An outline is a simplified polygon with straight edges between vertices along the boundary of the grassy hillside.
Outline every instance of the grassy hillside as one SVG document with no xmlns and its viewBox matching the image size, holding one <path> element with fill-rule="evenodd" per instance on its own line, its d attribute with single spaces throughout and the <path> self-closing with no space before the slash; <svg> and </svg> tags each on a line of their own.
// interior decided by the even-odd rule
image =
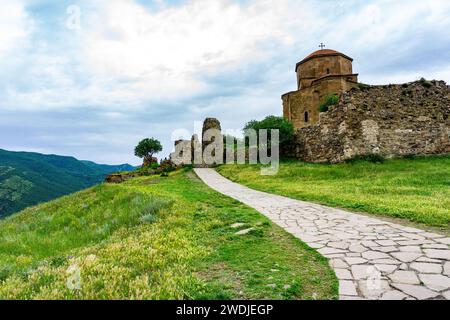
<svg viewBox="0 0 450 320">
<path fill-rule="evenodd" d="M 258 299 L 333 299 L 337 297 L 337 281 L 326 260 L 317 253 L 255 211 L 206 187 L 190 170 L 174 172 L 169 178 L 155 177 L 141 177 L 120 185 L 101 185 L 23 211 L 0 222 L 0 299 Z M 256 229 L 245 235 L 236 235 L 236 231 L 251 227 Z M 73 290 L 73 283 L 79 284 L 79 290 Z M 243 223 L 233 228 L 234 223 Z"/>
<path fill-rule="evenodd" d="M 274 176 L 261 176 L 259 166 L 224 165 L 218 169 L 220 173 L 234 181 L 244 184 L 252 188 L 303 200 L 307 200 L 324 204 L 406 219 L 450 230 L 450 156 L 387 160 L 382 165 L 365 161 L 359 161 L 334 165 L 310 164 L 294 161 L 282 162 L 279 173 Z"/>
<path fill-rule="evenodd" d="M 115 166 L 98 165 L 93 163 L 80 161 L 72 157 L 67 157 L 52 155 L 44 155 L 36 153 L 20 152 L 11 152 L 0 149 L 0 218 L 22 209 L 28 206 L 43 202 L 48 201 L 67 194 L 84 189 L 100 182 L 104 179 L 105 174 L 132 167 L 127 165 Z"/>
</svg>

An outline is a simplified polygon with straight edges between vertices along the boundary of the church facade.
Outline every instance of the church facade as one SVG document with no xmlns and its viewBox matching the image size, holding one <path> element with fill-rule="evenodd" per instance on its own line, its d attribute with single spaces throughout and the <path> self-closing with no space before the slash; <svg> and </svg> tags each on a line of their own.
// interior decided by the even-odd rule
<svg viewBox="0 0 450 320">
<path fill-rule="evenodd" d="M 358 79 L 358 75 L 353 73 L 352 58 L 344 54 L 334 50 L 326 49 L 321 49 L 309 55 L 301 61 L 297 63 L 295 70 L 297 77 L 297 90 L 282 95 L 283 109 L 284 118 L 293 123 L 295 129 L 303 128 L 317 123 L 319 119 L 319 107 L 329 95 L 339 95 L 357 86 Z"/>
</svg>

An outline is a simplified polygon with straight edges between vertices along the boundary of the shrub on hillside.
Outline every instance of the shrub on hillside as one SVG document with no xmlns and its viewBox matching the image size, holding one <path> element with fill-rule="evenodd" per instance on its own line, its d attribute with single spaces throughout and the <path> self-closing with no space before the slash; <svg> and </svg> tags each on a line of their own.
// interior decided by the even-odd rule
<svg viewBox="0 0 450 320">
<path fill-rule="evenodd" d="M 369 89 L 370 87 L 370 85 L 362 83 L 358 83 L 357 85 L 360 90 L 364 91 Z"/>
<path fill-rule="evenodd" d="M 337 95 L 329 95 L 327 96 L 326 96 L 323 103 L 318 107 L 319 112 L 326 112 L 328 111 L 330 106 L 338 104 L 339 98 Z"/>
<path fill-rule="evenodd" d="M 425 78 L 421 78 L 419 81 L 419 82 L 422 86 L 426 88 L 430 88 L 432 85 L 432 83 L 431 82 L 426 80 Z"/>
</svg>

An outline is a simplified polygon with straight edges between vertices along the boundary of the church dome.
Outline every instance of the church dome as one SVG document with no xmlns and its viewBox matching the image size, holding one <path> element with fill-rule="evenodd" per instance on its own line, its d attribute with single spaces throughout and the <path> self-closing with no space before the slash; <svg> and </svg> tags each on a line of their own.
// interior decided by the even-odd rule
<svg viewBox="0 0 450 320">
<path fill-rule="evenodd" d="M 316 56 L 329 55 L 333 55 L 340 54 L 340 52 L 330 49 L 322 49 L 314 52 L 307 56 L 305 59 L 308 59 Z"/>
<path fill-rule="evenodd" d="M 297 71 L 298 66 L 314 58 L 324 57 L 329 56 L 341 56 L 351 61 L 353 61 L 353 59 L 342 53 L 331 49 L 320 49 L 322 50 L 318 50 L 312 53 L 306 57 L 301 61 L 297 63 L 296 68 Z"/>
</svg>

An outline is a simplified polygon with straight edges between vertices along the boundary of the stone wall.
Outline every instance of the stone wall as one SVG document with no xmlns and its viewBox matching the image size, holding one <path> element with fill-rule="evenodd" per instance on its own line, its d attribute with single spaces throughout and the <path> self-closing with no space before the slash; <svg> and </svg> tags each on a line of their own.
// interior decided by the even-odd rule
<svg viewBox="0 0 450 320">
<path fill-rule="evenodd" d="M 442 81 L 420 81 L 402 85 L 374 86 L 364 89 L 355 88 L 342 94 L 339 103 L 335 106 L 330 107 L 328 112 L 319 114 L 319 123 L 298 130 L 295 139 L 295 151 L 296 157 L 302 160 L 313 162 L 328 162 L 335 163 L 361 155 L 376 154 L 386 157 L 413 155 L 421 155 L 450 153 L 450 88 Z"/>
</svg>

